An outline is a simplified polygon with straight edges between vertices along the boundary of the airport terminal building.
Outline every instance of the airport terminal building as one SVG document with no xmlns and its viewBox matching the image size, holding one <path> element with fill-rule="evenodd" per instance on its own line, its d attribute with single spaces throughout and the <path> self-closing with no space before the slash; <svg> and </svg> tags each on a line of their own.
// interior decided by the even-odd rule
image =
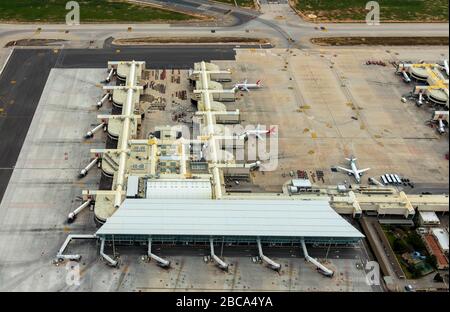
<svg viewBox="0 0 450 312">
<path fill-rule="evenodd" d="M 301 238 L 307 243 L 316 244 L 345 244 L 356 243 L 364 236 L 330 207 L 329 202 L 324 200 L 305 201 L 299 200 L 217 200 L 191 199 L 187 201 L 180 199 L 126 199 L 120 208 L 106 222 L 96 233 L 98 237 L 124 244 L 147 243 L 150 237 L 153 243 L 176 245 L 180 244 L 184 245 L 207 244 L 211 238 L 215 241 L 229 245 L 254 245 L 258 238 L 263 245 L 278 246 L 292 246 L 299 245 Z"/>
</svg>

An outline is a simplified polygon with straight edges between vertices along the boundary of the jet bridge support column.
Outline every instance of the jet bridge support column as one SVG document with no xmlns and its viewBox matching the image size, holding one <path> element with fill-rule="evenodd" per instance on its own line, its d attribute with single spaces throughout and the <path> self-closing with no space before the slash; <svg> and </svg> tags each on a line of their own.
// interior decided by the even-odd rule
<svg viewBox="0 0 450 312">
<path fill-rule="evenodd" d="M 114 260 L 108 255 L 104 253 L 105 238 L 101 238 L 100 241 L 101 241 L 100 250 L 100 254 L 104 260 L 105 259 L 111 266 L 115 267 L 119 263 L 115 260 Z"/>
<path fill-rule="evenodd" d="M 148 257 L 149 257 L 154 260 L 157 261 L 158 265 L 159 265 L 164 268 L 169 268 L 170 266 L 170 261 L 164 259 L 156 255 L 151 252 L 152 243 L 152 239 L 150 236 L 148 239 L 148 253 L 147 251 Z"/>
<path fill-rule="evenodd" d="M 71 241 L 73 239 L 95 239 L 96 237 L 95 235 L 75 234 L 69 234 L 66 239 L 56 255 L 56 259 L 60 261 L 67 260 L 75 261 L 79 261 L 81 259 L 81 255 L 77 254 L 69 255 L 65 255 L 63 254 L 68 245 Z"/>
<path fill-rule="evenodd" d="M 221 259 L 216 255 L 215 256 L 214 247 L 213 238 L 210 238 L 210 250 L 211 256 L 216 263 L 220 269 L 227 271 L 229 265 Z"/>
<path fill-rule="evenodd" d="M 281 269 L 281 265 L 278 263 L 277 263 L 263 254 L 261 242 L 260 238 L 258 236 L 257 241 L 257 243 L 259 255 L 263 261 L 267 263 L 272 270 L 278 271 Z"/>
<path fill-rule="evenodd" d="M 327 268 L 315 259 L 314 258 L 309 256 L 303 237 L 301 240 L 301 243 L 303 251 L 305 258 L 306 261 L 310 262 L 316 266 L 319 272 L 326 276 L 331 277 L 334 275 L 334 272 L 331 270 Z"/>
</svg>

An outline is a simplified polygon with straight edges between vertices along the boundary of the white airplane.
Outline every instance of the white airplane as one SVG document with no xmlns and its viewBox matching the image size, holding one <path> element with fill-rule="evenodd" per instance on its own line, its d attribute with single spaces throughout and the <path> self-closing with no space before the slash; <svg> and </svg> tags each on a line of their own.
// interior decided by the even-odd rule
<svg viewBox="0 0 450 312">
<path fill-rule="evenodd" d="M 356 166 L 356 162 L 357 158 L 352 158 L 354 157 L 350 158 L 346 158 L 350 163 L 350 169 L 345 168 L 341 167 L 338 166 L 337 168 L 348 173 L 349 175 L 353 175 L 358 184 L 359 182 L 360 184 L 362 173 L 363 173 L 369 170 L 370 170 L 370 168 L 366 168 L 364 169 L 358 170 Z"/>
<path fill-rule="evenodd" d="M 261 126 L 259 125 L 253 130 L 248 130 L 243 133 L 238 137 L 246 139 L 249 137 L 247 136 L 253 135 L 257 137 L 259 139 L 264 140 L 263 134 L 264 135 L 270 135 L 275 133 L 276 128 L 274 127 L 270 128 L 269 130 L 261 129 Z"/>
<path fill-rule="evenodd" d="M 259 80 L 255 83 L 248 83 L 248 82 L 247 78 L 244 82 L 235 84 L 233 88 L 233 90 L 240 89 L 238 90 L 250 92 L 250 89 L 256 89 L 261 88 L 261 80 Z"/>
</svg>

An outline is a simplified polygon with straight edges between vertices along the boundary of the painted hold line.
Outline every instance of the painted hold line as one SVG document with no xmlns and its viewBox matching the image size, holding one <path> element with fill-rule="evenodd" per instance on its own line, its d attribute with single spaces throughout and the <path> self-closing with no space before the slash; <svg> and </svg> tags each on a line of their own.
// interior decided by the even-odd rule
<svg viewBox="0 0 450 312">
<path fill-rule="evenodd" d="M 7 58 L 0 71 L 0 78 L 2 74 L 7 65 L 12 54 L 14 50 L 14 48 L 12 48 Z"/>
</svg>

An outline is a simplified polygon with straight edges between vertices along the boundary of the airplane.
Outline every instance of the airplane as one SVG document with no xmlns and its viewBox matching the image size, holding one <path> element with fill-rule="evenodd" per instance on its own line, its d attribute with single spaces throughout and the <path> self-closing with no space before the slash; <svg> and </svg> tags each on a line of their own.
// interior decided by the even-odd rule
<svg viewBox="0 0 450 312">
<path fill-rule="evenodd" d="M 248 83 L 248 82 L 247 78 L 244 82 L 235 84 L 233 88 L 233 90 L 240 89 L 238 90 L 250 92 L 250 89 L 256 89 L 261 88 L 261 80 L 259 80 L 255 83 Z"/>
<path fill-rule="evenodd" d="M 341 167 L 338 166 L 337 168 L 348 173 L 349 175 L 353 175 L 358 184 L 359 182 L 360 184 L 361 180 L 362 173 L 367 171 L 371 169 L 370 168 L 366 168 L 364 169 L 358 170 L 356 166 L 356 162 L 357 158 L 352 158 L 354 157 L 350 158 L 346 158 L 350 163 L 350 165 L 351 169 L 349 169 Z"/>
<path fill-rule="evenodd" d="M 276 128 L 274 127 L 270 128 L 269 130 L 261 129 L 261 126 L 259 125 L 253 130 L 247 130 L 238 137 L 246 139 L 249 137 L 247 136 L 253 135 L 257 137 L 259 139 L 264 140 L 264 138 L 262 135 L 270 135 L 275 133 Z"/>
</svg>

